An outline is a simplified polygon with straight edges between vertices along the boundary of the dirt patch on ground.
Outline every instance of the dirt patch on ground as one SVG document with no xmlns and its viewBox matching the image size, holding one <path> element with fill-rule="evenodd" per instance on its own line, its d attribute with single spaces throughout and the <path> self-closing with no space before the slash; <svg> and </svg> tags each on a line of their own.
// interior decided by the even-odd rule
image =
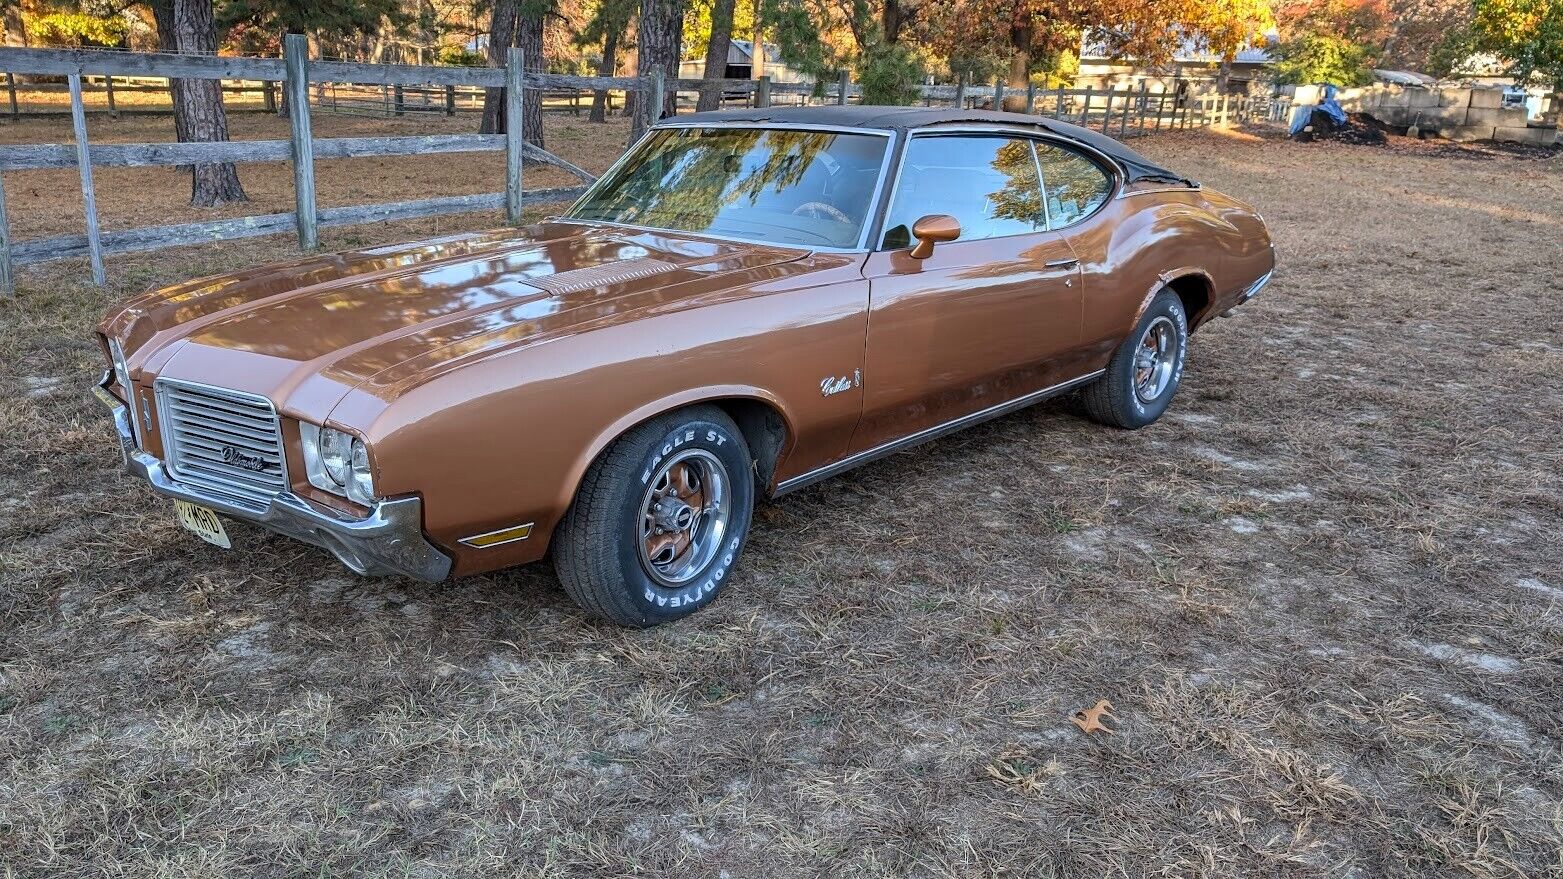
<svg viewBox="0 0 1563 879">
<path fill-rule="evenodd" d="M 84 286 L 80 264 L 26 271 L 17 303 L 0 305 L 0 826 L 0 863 L 22 875 L 320 875 L 326 873 L 719 876 L 1563 876 L 1563 456 L 1556 434 L 1563 412 L 1563 165 L 1557 160 L 1468 160 L 1184 131 L 1135 141 L 1151 157 L 1259 206 L 1275 231 L 1281 266 L 1262 298 L 1196 334 L 1181 395 L 1161 424 L 1129 434 L 1082 421 L 1063 400 L 990 423 L 760 507 L 752 547 L 725 597 L 688 621 L 644 633 L 584 621 L 544 565 L 436 586 L 352 578 L 314 550 L 235 525 L 237 552 L 222 553 L 179 531 L 166 504 L 120 474 L 106 419 L 86 392 L 101 363 L 88 334 L 103 305 L 153 284 L 293 255 L 285 239 L 111 260 L 112 290 Z M 327 246 L 403 238 L 452 228 L 456 220 L 327 231 Z M 1086 736 L 1069 717 L 1107 698 L 1117 734 Z"/>
</svg>

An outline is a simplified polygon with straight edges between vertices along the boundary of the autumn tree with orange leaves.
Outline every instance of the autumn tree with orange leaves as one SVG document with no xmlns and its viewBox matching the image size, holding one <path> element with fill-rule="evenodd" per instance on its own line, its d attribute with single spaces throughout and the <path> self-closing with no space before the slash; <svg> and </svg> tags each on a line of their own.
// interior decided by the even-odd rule
<svg viewBox="0 0 1563 879">
<path fill-rule="evenodd" d="M 1115 57 L 1133 58 L 1148 65 L 1168 62 L 1183 39 L 1194 39 L 1229 64 L 1239 51 L 1255 42 L 1273 23 L 1268 0 L 952 0 L 921 7 L 919 21 L 928 44 L 943 53 L 969 52 L 987 36 L 987 48 L 1008 58 L 1007 85 L 1014 90 L 1024 89 L 1038 59 L 1056 57 L 1058 53 L 1078 47 L 1085 36 Z"/>
</svg>

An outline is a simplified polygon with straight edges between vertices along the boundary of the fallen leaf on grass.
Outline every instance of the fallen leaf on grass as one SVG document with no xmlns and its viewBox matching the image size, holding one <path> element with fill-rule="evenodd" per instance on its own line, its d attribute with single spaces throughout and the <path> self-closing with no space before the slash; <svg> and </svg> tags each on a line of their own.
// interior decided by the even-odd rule
<svg viewBox="0 0 1563 879">
<path fill-rule="evenodd" d="M 1117 720 L 1112 713 L 1112 706 L 1109 700 L 1101 699 L 1091 708 L 1078 711 L 1070 718 L 1085 734 L 1100 731 L 1112 735 L 1115 731 L 1103 723 L 1104 717 L 1110 720 Z"/>
</svg>

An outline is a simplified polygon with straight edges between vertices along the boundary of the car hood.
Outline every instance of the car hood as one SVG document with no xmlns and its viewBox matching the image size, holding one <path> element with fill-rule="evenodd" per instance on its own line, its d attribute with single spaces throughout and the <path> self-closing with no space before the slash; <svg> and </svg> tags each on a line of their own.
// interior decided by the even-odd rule
<svg viewBox="0 0 1563 879">
<path fill-rule="evenodd" d="M 497 349 L 632 319 L 644 313 L 688 307 L 733 284 L 810 270 L 807 251 L 616 227 L 555 223 L 328 255 L 165 288 L 132 301 L 104 329 L 124 340 L 134 362 L 161 375 L 262 394 L 316 416 L 355 387 L 388 400 L 429 372 Z"/>
</svg>

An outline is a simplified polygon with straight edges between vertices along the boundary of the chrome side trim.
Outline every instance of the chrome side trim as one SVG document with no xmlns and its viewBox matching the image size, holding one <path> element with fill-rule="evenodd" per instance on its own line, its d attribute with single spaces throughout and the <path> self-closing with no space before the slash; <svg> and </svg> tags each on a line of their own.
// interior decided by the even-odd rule
<svg viewBox="0 0 1563 879">
<path fill-rule="evenodd" d="M 1191 181 L 1192 185 L 1186 186 L 1171 185 L 1152 188 L 1134 189 L 1126 187 L 1119 192 L 1116 198 L 1125 199 L 1137 196 L 1171 192 L 1178 192 L 1182 193 L 1197 192 L 1202 191 L 1202 184 L 1197 181 Z"/>
<path fill-rule="evenodd" d="M 851 455 L 841 460 L 779 483 L 772 496 L 779 496 L 813 484 L 861 465 L 991 419 L 1004 415 L 1087 383 L 1105 374 L 1106 370 L 1102 369 L 1042 389 L 988 408 Z"/>
<path fill-rule="evenodd" d="M 422 535 L 421 498 L 414 496 L 380 501 L 364 518 L 355 518 L 285 491 L 273 497 L 260 509 L 203 492 L 172 477 L 160 459 L 137 448 L 132 436 L 127 407 L 107 390 L 104 382 L 94 389 L 96 395 L 111 411 L 118 434 L 126 472 L 147 481 L 156 493 L 208 507 L 231 518 L 248 522 L 329 551 L 350 570 L 363 575 L 400 574 L 428 582 L 438 582 L 450 575 L 452 561 Z"/>
</svg>

